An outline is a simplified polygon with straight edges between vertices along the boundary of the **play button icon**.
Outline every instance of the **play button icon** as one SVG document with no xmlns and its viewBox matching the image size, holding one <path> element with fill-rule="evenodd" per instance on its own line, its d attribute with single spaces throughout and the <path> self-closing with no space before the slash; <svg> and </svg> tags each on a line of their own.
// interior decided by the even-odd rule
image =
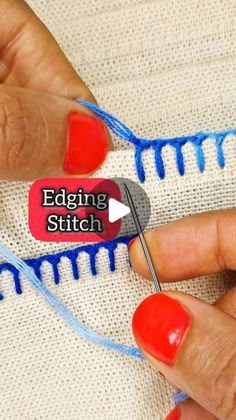
<svg viewBox="0 0 236 420">
<path fill-rule="evenodd" d="M 113 223 L 122 218 L 130 213 L 130 208 L 119 201 L 113 198 L 110 198 L 108 203 L 109 207 L 108 206 L 109 216 L 109 222 L 112 223 Z"/>
</svg>

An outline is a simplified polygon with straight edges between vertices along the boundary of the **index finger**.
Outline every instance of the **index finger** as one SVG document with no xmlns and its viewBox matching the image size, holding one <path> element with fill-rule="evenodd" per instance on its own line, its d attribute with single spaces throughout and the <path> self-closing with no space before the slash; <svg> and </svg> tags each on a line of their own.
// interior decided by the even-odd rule
<svg viewBox="0 0 236 420">
<path fill-rule="evenodd" d="M 178 281 L 219 272 L 227 269 L 236 270 L 236 209 L 228 210 L 208 212 L 184 218 L 161 227 L 149 231 L 145 235 L 152 259 L 160 279 L 163 282 L 169 282 Z M 147 278 L 151 278 L 149 270 L 143 253 L 141 244 L 138 238 L 132 242 L 130 249 L 130 260 L 133 268 L 142 276 Z"/>
<path fill-rule="evenodd" d="M 43 91 L 60 96 L 66 97 L 70 99 L 74 99 L 79 97 L 90 101 L 95 102 L 93 95 L 86 86 L 63 53 L 58 44 L 50 32 L 46 27 L 23 0 L 1 0 L 0 9 L 0 25 L 1 29 L 0 48 L 0 54 L 1 58 L 0 67 L 0 82 L 30 89 Z"/>
</svg>

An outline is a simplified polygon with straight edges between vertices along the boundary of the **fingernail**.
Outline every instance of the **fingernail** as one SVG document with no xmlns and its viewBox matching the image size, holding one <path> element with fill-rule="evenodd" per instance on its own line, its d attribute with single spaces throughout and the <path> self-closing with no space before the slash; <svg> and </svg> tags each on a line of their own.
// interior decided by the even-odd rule
<svg viewBox="0 0 236 420">
<path fill-rule="evenodd" d="M 178 351 L 184 338 L 185 334 L 189 327 L 191 322 L 191 316 L 178 301 L 164 294 L 160 293 L 151 295 L 140 304 L 133 315 L 132 326 L 134 335 L 139 345 L 144 351 L 158 360 L 167 364 L 168 365 L 173 365 Z"/>
<path fill-rule="evenodd" d="M 129 243 L 128 244 L 128 250 L 130 250 L 130 249 L 136 238 L 136 237 L 132 239 L 131 239 Z"/>
<path fill-rule="evenodd" d="M 167 416 L 165 419 L 166 420 L 179 420 L 181 415 L 180 410 L 180 408 L 179 407 L 175 407 Z"/>
<path fill-rule="evenodd" d="M 67 146 L 63 169 L 66 174 L 81 175 L 89 174 L 97 170 L 104 161 L 108 152 L 108 143 L 109 145 L 108 135 L 105 127 L 99 119 L 93 116 L 82 113 L 75 112 L 71 112 L 68 117 L 68 123 Z"/>
</svg>

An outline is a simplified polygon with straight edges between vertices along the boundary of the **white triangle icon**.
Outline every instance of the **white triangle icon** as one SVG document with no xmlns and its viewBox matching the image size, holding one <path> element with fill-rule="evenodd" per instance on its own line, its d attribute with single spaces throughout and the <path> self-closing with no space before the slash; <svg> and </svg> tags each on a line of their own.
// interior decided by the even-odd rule
<svg viewBox="0 0 236 420">
<path fill-rule="evenodd" d="M 127 206 L 116 200 L 117 199 L 110 198 L 109 201 L 109 209 L 108 207 L 109 215 L 109 222 L 112 223 L 113 223 L 130 213 L 130 208 Z"/>
</svg>

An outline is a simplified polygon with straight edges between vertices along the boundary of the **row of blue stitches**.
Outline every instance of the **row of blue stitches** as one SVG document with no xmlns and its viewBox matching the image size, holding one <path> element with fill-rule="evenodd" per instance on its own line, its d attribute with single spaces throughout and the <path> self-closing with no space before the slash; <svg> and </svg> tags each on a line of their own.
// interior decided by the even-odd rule
<svg viewBox="0 0 236 420">
<path fill-rule="evenodd" d="M 124 237 L 119 237 L 112 241 L 102 242 L 94 244 L 86 245 L 81 246 L 70 250 L 66 250 L 58 253 L 46 255 L 31 259 L 26 259 L 25 263 L 34 270 L 35 275 L 42 281 L 41 267 L 44 262 L 48 262 L 52 266 L 53 272 L 54 282 L 56 285 L 60 283 L 60 274 L 58 266 L 62 258 L 65 257 L 71 262 L 73 276 L 75 280 L 79 280 L 79 268 L 77 262 L 77 258 L 81 253 L 85 252 L 89 257 L 90 269 L 93 276 L 97 275 L 96 260 L 96 256 L 101 249 L 106 249 L 108 252 L 109 268 L 111 272 L 115 272 L 115 250 L 119 244 L 123 244 L 127 246 L 130 241 L 134 236 L 128 236 Z M 17 294 L 22 294 L 22 289 L 19 271 L 10 263 L 2 263 L 0 266 L 0 274 L 6 271 L 10 272 L 14 278 L 15 290 Z M 3 293 L 0 293 L 0 300 L 4 299 Z"/>
<path fill-rule="evenodd" d="M 22 260 L 15 255 L 2 244 L 0 242 L 0 255 L 17 270 L 23 275 L 28 282 L 30 286 L 36 290 L 50 307 L 54 310 L 73 331 L 83 339 L 88 341 L 94 344 L 103 346 L 109 349 L 115 350 L 122 354 L 132 356 L 144 361 L 144 357 L 139 349 L 132 346 L 128 346 L 124 344 L 118 343 L 106 337 L 100 335 L 82 323 L 74 315 L 66 305 L 54 294 L 45 286 L 43 282 L 38 279 L 33 269 Z"/>
<path fill-rule="evenodd" d="M 158 175 L 161 179 L 165 179 L 165 169 L 162 154 L 162 150 L 165 146 L 169 145 L 175 148 L 177 169 L 180 175 L 183 176 L 185 172 L 185 166 L 182 148 L 186 143 L 191 143 L 195 146 L 197 164 L 200 172 L 204 172 L 205 166 L 205 158 L 202 146 L 204 141 L 208 139 L 213 139 L 215 142 L 217 158 L 217 162 L 220 168 L 224 168 L 225 164 L 225 161 L 223 149 L 223 142 L 228 135 L 236 135 L 236 129 L 231 129 L 220 132 L 199 132 L 194 135 L 171 138 L 166 138 L 148 139 L 137 137 L 124 123 L 114 116 L 100 108 L 96 105 L 86 101 L 77 99 L 76 102 L 86 107 L 103 120 L 108 127 L 118 136 L 124 140 L 134 145 L 135 149 L 135 163 L 138 177 L 142 184 L 145 180 L 145 171 L 142 159 L 142 154 L 145 150 L 152 149 L 154 150 L 156 169 Z"/>
</svg>

